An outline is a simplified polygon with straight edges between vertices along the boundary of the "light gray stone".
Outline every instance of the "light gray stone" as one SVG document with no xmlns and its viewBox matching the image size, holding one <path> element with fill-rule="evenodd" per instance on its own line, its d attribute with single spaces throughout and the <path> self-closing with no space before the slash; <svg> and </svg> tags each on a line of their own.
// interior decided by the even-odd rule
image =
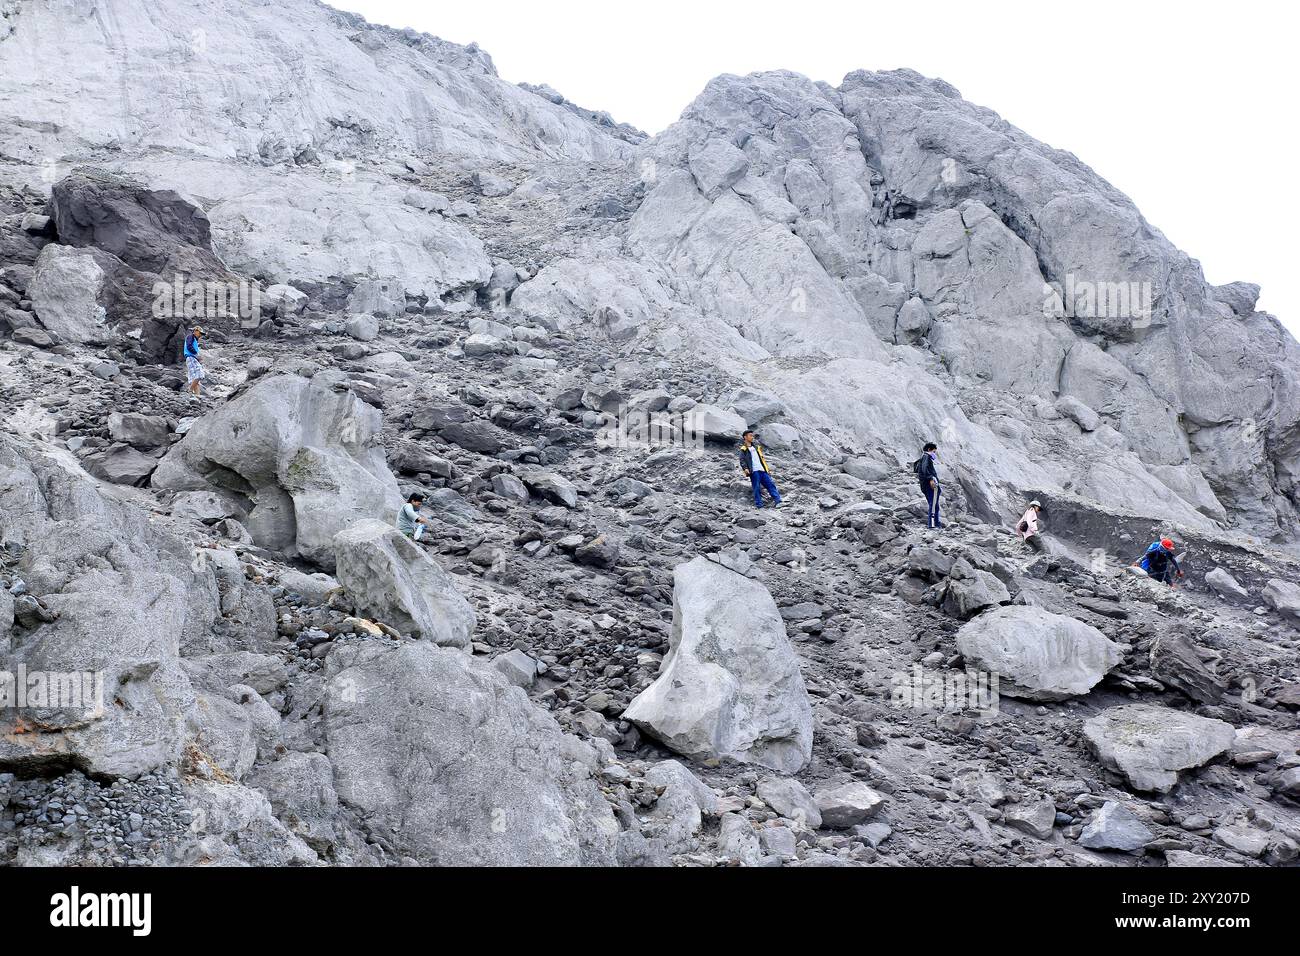
<svg viewBox="0 0 1300 956">
<path fill-rule="evenodd" d="M 474 610 L 457 588 L 453 580 L 422 547 L 400 533 L 393 525 L 365 519 L 339 532 L 334 539 L 336 578 L 348 597 L 361 613 L 388 624 L 398 630 L 437 644 L 463 648 L 469 645 L 477 622 Z"/>
<path fill-rule="evenodd" d="M 1177 784 L 1180 771 L 1199 767 L 1227 751 L 1232 745 L 1236 734 L 1234 728 L 1226 722 L 1157 706 L 1135 704 L 1112 707 L 1084 722 L 1083 737 L 1103 766 L 1122 775 L 1135 790 L 1167 793 Z"/>
<path fill-rule="evenodd" d="M 1074 619 L 1029 606 L 1012 606 L 989 611 L 963 626 L 958 633 L 958 648 L 968 662 L 999 675 L 999 692 L 1032 700 L 1058 700 L 1085 694 L 1122 660 L 1122 650 L 1095 628 Z"/>
<path fill-rule="evenodd" d="M 800 668 L 771 595 L 762 584 L 700 556 L 674 569 L 674 616 L 669 651 L 656 681 L 634 699 L 623 715 L 679 753 L 699 759 L 729 758 L 793 774 L 806 765 L 811 757 L 812 715 Z"/>
</svg>

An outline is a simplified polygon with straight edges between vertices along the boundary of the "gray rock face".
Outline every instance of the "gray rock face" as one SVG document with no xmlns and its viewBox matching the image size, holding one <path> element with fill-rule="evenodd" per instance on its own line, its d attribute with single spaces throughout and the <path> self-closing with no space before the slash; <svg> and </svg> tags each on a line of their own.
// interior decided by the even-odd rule
<svg viewBox="0 0 1300 956">
<path fill-rule="evenodd" d="M 1199 767 L 1228 750 L 1237 734 L 1229 723 L 1161 707 L 1135 704 L 1111 708 L 1086 721 L 1083 728 L 1084 738 L 1103 766 L 1121 774 L 1135 790 L 1167 793 L 1177 784 L 1179 771 Z"/>
<path fill-rule="evenodd" d="M 701 556 L 674 569 L 674 617 L 669 651 L 657 681 L 635 698 L 623 715 L 679 753 L 700 759 L 729 758 L 789 773 L 799 771 L 810 760 L 813 724 L 810 706 L 797 659 L 788 642 L 780 615 L 768 591 L 759 583 Z"/>
<path fill-rule="evenodd" d="M 1264 602 L 1281 614 L 1294 620 L 1300 620 L 1300 586 L 1282 580 L 1272 579 L 1267 584 L 1262 593 Z"/>
<path fill-rule="evenodd" d="M 157 190 L 99 171 L 78 169 L 55 184 L 51 192 L 50 211 L 60 242 L 71 246 L 100 248 L 132 268 L 143 272 L 168 275 L 180 272 L 195 276 L 224 272 L 224 266 L 212 251 L 210 223 L 203 211 L 171 190 Z"/>
<path fill-rule="evenodd" d="M 1153 839 L 1154 835 L 1132 810 L 1123 804 L 1107 800 L 1082 830 L 1079 839 L 1080 845 L 1092 849 L 1130 852 L 1140 849 Z"/>
<path fill-rule="evenodd" d="M 1056 812 L 1055 804 L 1049 796 L 1040 793 L 1031 795 L 1004 810 L 1004 822 L 1012 828 L 1044 840 L 1050 838 L 1053 831 Z"/>
<path fill-rule="evenodd" d="M 348 390 L 346 380 L 336 373 L 321 373 L 309 380 L 293 374 L 262 378 L 239 397 L 193 423 L 180 443 L 163 459 L 153 477 L 153 487 L 180 490 L 224 489 L 242 499 L 249 514 L 248 528 L 259 545 L 303 557 L 329 569 L 334 565 L 334 535 L 361 519 L 394 521 L 401 499 L 379 443 L 381 413 Z"/>
<path fill-rule="evenodd" d="M 961 628 L 958 634 L 958 647 L 967 660 L 1000 676 L 999 692 L 1034 700 L 1058 700 L 1087 693 L 1122 659 L 1122 650 L 1095 628 L 1074 619 L 1028 606 L 1012 606 L 987 612 Z"/>
<path fill-rule="evenodd" d="M 619 827 L 592 779 L 596 756 L 587 745 L 562 733 L 552 718 L 530 704 L 521 691 L 492 669 L 475 667 L 463 654 L 424 642 L 389 647 L 362 645 L 338 649 L 328 657 L 328 682 L 324 696 L 326 753 L 334 769 L 334 786 L 340 800 L 388 836 L 406 854 L 423 863 L 443 865 L 610 865 Z"/>
<path fill-rule="evenodd" d="M 1249 600 L 1250 596 L 1249 592 L 1237 582 L 1235 578 L 1224 569 L 1216 567 L 1207 573 L 1205 577 L 1206 584 L 1210 586 L 1215 592 L 1232 599 L 1243 601 Z"/>
<path fill-rule="evenodd" d="M 819 829 L 822 823 L 821 813 L 816 801 L 798 781 L 790 778 L 770 777 L 760 781 L 756 789 L 757 796 L 783 816 L 809 829 Z"/>
<path fill-rule="evenodd" d="M 42 326 L 62 342 L 72 344 L 104 343 L 112 340 L 112 331 L 107 322 L 107 312 L 100 303 L 106 278 L 105 271 L 91 254 L 65 246 L 52 244 L 45 247 L 38 258 L 30 286 L 33 309 Z"/>
<path fill-rule="evenodd" d="M 197 563 L 188 547 L 154 529 L 143 514 L 103 498 L 75 464 L 0 439 L 0 538 L 24 546 L 18 571 L 30 592 L 49 613 L 10 637 L 11 651 L 31 672 L 101 673 L 102 702 L 84 680 L 69 688 L 62 705 L 25 712 L 10 708 L 0 711 L 0 766 L 39 768 L 47 764 L 69 762 L 89 772 L 133 778 L 177 760 L 186 739 L 185 716 L 194 699 L 190 684 L 179 663 L 180 649 L 206 632 L 219 613 L 219 594 L 213 569 Z M 14 725 L 21 721 L 39 728 L 31 733 L 14 733 Z"/>
<path fill-rule="evenodd" d="M 815 795 L 815 801 L 820 812 L 822 825 L 835 829 L 849 829 L 870 819 L 883 806 L 884 798 L 865 784 L 854 782 L 820 791 Z"/>
<path fill-rule="evenodd" d="M 113 439 L 143 449 L 156 448 L 167 444 L 172 431 L 171 423 L 161 417 L 114 411 L 108 417 L 109 432 Z"/>
<path fill-rule="evenodd" d="M 359 611 L 401 631 L 444 646 L 464 647 L 469 644 L 477 622 L 473 609 L 457 589 L 450 576 L 420 546 L 404 536 L 392 525 L 367 519 L 338 532 L 333 541 L 337 580 Z"/>
</svg>

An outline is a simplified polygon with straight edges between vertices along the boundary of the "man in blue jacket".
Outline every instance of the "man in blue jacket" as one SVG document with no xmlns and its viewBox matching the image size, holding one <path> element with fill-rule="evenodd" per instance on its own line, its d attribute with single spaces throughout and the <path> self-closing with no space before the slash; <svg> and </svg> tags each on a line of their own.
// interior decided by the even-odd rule
<svg viewBox="0 0 1300 956">
<path fill-rule="evenodd" d="M 1151 544 L 1137 564 L 1150 577 L 1170 586 L 1174 586 L 1174 578 L 1184 576 L 1174 553 L 1175 545 L 1171 539 L 1164 538 Z"/>
</svg>

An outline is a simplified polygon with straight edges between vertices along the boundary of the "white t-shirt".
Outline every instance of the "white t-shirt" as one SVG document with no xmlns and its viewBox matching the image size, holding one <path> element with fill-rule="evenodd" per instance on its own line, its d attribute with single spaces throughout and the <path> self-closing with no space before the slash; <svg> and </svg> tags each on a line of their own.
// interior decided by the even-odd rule
<svg viewBox="0 0 1300 956">
<path fill-rule="evenodd" d="M 399 514 L 397 524 L 399 531 L 405 534 L 409 535 L 413 534 L 417 525 L 418 511 L 409 503 L 403 506 Z"/>
<path fill-rule="evenodd" d="M 757 446 L 751 446 L 750 450 L 751 460 L 751 470 L 755 472 L 765 472 L 758 450 Z"/>
</svg>

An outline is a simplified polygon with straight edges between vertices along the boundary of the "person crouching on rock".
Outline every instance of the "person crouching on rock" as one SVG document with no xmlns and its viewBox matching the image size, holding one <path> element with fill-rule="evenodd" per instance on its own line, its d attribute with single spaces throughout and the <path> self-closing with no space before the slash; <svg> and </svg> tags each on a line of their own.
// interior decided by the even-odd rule
<svg viewBox="0 0 1300 956">
<path fill-rule="evenodd" d="M 1034 500 L 1030 504 L 1017 525 L 1016 530 L 1026 545 L 1033 550 L 1040 553 L 1044 552 L 1046 548 L 1041 536 L 1039 524 L 1039 514 L 1042 508 L 1040 501 Z"/>
<path fill-rule="evenodd" d="M 1172 539 L 1164 538 L 1151 544 L 1143 556 L 1135 565 L 1145 571 L 1148 576 L 1172 587 L 1174 586 L 1174 578 L 1184 576 L 1174 553 L 1175 545 Z"/>
<path fill-rule="evenodd" d="M 203 334 L 202 327 L 195 326 L 185 339 L 184 344 L 184 355 L 187 371 L 188 389 L 194 398 L 200 398 L 201 382 L 206 374 L 200 362 L 199 356 L 201 349 L 200 340 Z"/>
<path fill-rule="evenodd" d="M 918 478 L 923 493 L 927 501 L 927 527 L 933 529 L 945 527 L 940 518 L 940 504 L 941 488 L 937 473 L 937 445 L 932 442 L 924 444 L 922 456 L 913 465 L 913 469 Z"/>
<path fill-rule="evenodd" d="M 420 516 L 419 511 L 424 501 L 423 494 L 413 493 L 408 498 L 407 503 L 400 509 L 397 521 L 397 527 L 400 533 L 416 542 L 422 543 L 429 524 L 428 520 Z"/>
<path fill-rule="evenodd" d="M 756 508 L 764 508 L 763 499 L 764 490 L 770 496 L 775 507 L 780 507 L 783 500 L 775 483 L 769 473 L 763 449 L 754 431 L 744 431 L 742 438 L 742 443 L 737 453 L 741 468 L 750 479 Z"/>
</svg>

